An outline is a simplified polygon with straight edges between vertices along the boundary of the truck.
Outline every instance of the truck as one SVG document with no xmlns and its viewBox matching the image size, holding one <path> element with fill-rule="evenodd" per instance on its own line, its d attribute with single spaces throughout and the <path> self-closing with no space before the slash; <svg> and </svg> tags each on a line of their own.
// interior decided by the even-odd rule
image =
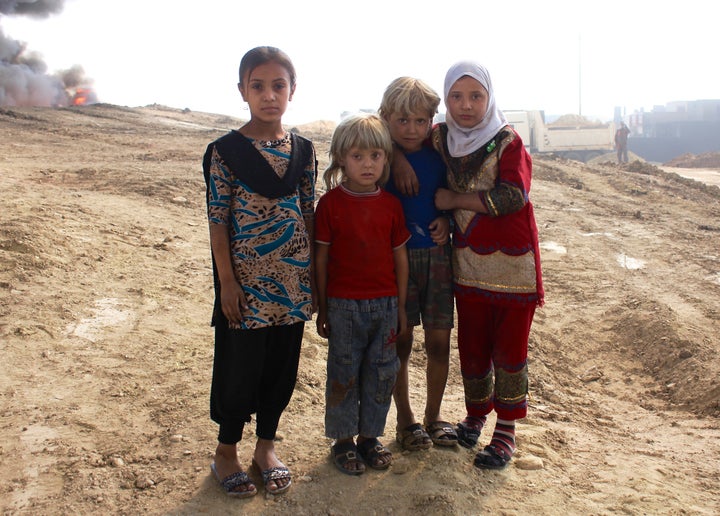
<svg viewBox="0 0 720 516">
<path fill-rule="evenodd" d="M 519 134 L 525 146 L 531 154 L 542 155 L 554 155 L 578 161 L 585 162 L 614 150 L 615 124 L 611 122 L 607 123 L 595 123 L 577 115 L 564 115 L 551 124 L 546 124 L 543 110 L 512 110 L 503 112 L 508 122 Z"/>
</svg>

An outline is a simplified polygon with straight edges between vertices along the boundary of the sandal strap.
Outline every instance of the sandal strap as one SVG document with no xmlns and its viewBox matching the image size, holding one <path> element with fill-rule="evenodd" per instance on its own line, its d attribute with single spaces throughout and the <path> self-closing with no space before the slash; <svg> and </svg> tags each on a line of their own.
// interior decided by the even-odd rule
<svg viewBox="0 0 720 516">
<path fill-rule="evenodd" d="M 458 443 L 467 448 L 473 448 L 477 445 L 479 438 L 481 434 L 481 430 L 473 427 L 468 426 L 461 421 L 456 427 L 456 431 L 458 436 Z"/>
<path fill-rule="evenodd" d="M 487 445 L 484 449 L 477 453 L 474 460 L 474 465 L 479 468 L 500 469 L 504 468 L 511 461 L 511 456 L 504 452 L 504 451 L 493 445 Z"/>
<path fill-rule="evenodd" d="M 443 421 L 435 421 L 426 425 L 426 429 L 432 440 L 436 444 L 454 445 L 458 440 L 458 435 L 454 427 L 449 422 Z"/>
<path fill-rule="evenodd" d="M 291 473 L 287 467 L 274 467 L 265 470 L 261 472 L 263 479 L 265 483 L 272 480 L 278 480 L 291 478 Z"/>
<path fill-rule="evenodd" d="M 397 428 L 397 440 L 405 450 L 414 451 L 431 448 L 432 444 L 432 440 L 421 424 L 417 423 L 413 423 L 405 428 L 406 429 Z"/>
<path fill-rule="evenodd" d="M 358 451 L 354 442 L 345 442 L 347 443 L 336 444 L 331 447 L 332 458 L 337 468 L 344 473 L 350 475 L 358 475 L 364 472 L 365 464 L 362 459 L 358 455 Z M 362 466 L 359 469 L 353 470 L 348 469 L 344 467 L 352 462 Z"/>
<path fill-rule="evenodd" d="M 247 484 L 251 483 L 250 479 L 246 472 L 242 471 L 243 472 L 236 472 L 229 475 L 221 480 L 220 483 L 225 490 L 230 491 L 237 487 Z"/>
<path fill-rule="evenodd" d="M 386 469 L 390 464 L 392 460 L 392 454 L 389 449 L 384 446 L 377 438 L 372 438 L 364 441 L 357 446 L 360 455 L 369 465 L 375 469 Z M 389 458 L 390 460 L 385 463 L 381 461 L 381 458 Z"/>
</svg>

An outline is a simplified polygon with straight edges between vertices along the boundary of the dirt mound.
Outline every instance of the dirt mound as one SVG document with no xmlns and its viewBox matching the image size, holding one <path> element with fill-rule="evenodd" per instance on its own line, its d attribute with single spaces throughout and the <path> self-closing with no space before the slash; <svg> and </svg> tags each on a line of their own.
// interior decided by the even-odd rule
<svg viewBox="0 0 720 516">
<path fill-rule="evenodd" d="M 720 170 L 720 152 L 709 152 L 696 155 L 689 153 L 683 154 L 664 164 L 664 166 L 687 168 L 707 168 Z"/>
<path fill-rule="evenodd" d="M 530 339 L 530 416 L 518 423 L 518 452 L 507 470 L 481 473 L 472 467 L 473 451 L 460 448 L 403 453 L 395 441 L 395 411 L 390 412 L 384 440 L 396 458 L 390 470 L 351 478 L 336 471 L 328 459 L 330 441 L 324 437 L 323 420 L 327 343 L 307 324 L 295 396 L 281 421 L 278 454 L 293 471 L 293 487 L 283 496 L 265 495 L 257 471 L 249 469 L 262 494 L 246 502 L 225 497 L 209 470 L 218 430 L 207 414 L 214 339 L 209 323 L 213 291 L 201 159 L 207 143 L 243 122 L 238 118 L 152 106 L 137 108 L 96 105 L 62 109 L 30 108 L 0 110 L 0 298 L 0 402 L 0 508 L 3 514 L 301 514 L 549 514 L 559 509 L 568 514 L 719 514 L 717 483 L 720 466 L 720 411 L 718 335 L 720 331 L 719 190 L 639 162 L 625 165 L 534 159 L 533 199 L 540 235 L 547 304 L 537 311 Z M 456 341 L 453 337 L 449 380 L 443 404 L 443 418 L 455 423 L 466 414 Z M 411 359 L 411 398 L 416 415 L 423 420 L 425 355 L 419 330 Z M 327 165 L 327 150 L 333 123 L 318 122 L 293 129 L 315 140 L 321 170 Z M 240 447 L 240 461 L 249 466 L 255 428 L 252 422 Z M 480 441 L 489 442 L 493 416 Z"/>
<path fill-rule="evenodd" d="M 595 120 L 591 120 L 581 115 L 571 114 L 566 114 L 546 125 L 553 127 L 607 127 L 607 125 Z"/>
</svg>

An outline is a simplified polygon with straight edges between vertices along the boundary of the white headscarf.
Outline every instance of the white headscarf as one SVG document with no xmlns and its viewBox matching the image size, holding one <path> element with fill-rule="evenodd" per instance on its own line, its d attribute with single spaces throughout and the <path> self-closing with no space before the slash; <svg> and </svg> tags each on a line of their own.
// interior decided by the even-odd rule
<svg viewBox="0 0 720 516">
<path fill-rule="evenodd" d="M 462 128 L 452 118 L 450 114 L 446 112 L 446 121 L 448 128 L 447 144 L 452 157 L 460 157 L 465 156 L 475 151 L 491 140 L 501 128 L 508 124 L 503 113 L 496 107 L 495 98 L 489 73 L 484 67 L 472 61 L 460 61 L 451 66 L 446 75 L 444 85 L 444 93 L 446 106 L 449 93 L 455 82 L 463 76 L 469 76 L 480 82 L 485 88 L 489 94 L 487 111 L 482 121 L 472 128 Z"/>
</svg>

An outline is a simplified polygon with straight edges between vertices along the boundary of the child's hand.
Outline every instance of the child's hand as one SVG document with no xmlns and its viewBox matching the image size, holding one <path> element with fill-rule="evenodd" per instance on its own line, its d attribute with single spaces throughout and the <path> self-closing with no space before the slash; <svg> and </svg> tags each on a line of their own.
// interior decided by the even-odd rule
<svg viewBox="0 0 720 516">
<path fill-rule="evenodd" d="M 244 293 L 240 284 L 236 281 L 232 281 L 221 285 L 221 304 L 223 313 L 231 324 L 240 325 L 243 319 L 243 313 L 249 312 L 249 308 Z"/>
<path fill-rule="evenodd" d="M 441 216 L 432 221 L 429 226 L 430 235 L 434 243 L 439 246 L 445 245 L 449 241 L 450 229 L 449 219 L 445 216 Z"/>
<path fill-rule="evenodd" d="M 327 314 L 319 310 L 316 320 L 316 326 L 318 334 L 323 338 L 328 338 L 330 333 L 330 328 L 327 321 Z"/>
<path fill-rule="evenodd" d="M 398 335 L 402 334 L 408 330 L 407 315 L 405 309 L 399 306 L 398 311 L 398 327 L 397 329 Z"/>
<path fill-rule="evenodd" d="M 391 165 L 392 171 L 392 176 L 395 186 L 400 193 L 408 197 L 417 195 L 419 191 L 419 184 L 416 173 L 403 154 L 399 151 L 394 151 Z"/>
</svg>

